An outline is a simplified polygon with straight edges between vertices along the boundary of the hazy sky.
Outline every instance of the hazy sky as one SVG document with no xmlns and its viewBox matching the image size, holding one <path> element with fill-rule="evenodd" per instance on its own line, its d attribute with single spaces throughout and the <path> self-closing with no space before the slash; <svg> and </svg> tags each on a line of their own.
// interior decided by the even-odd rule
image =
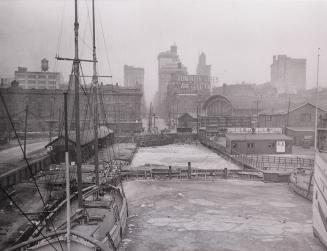
<svg viewBox="0 0 327 251">
<path fill-rule="evenodd" d="M 195 73 L 199 52 L 204 51 L 207 56 L 207 62 L 212 65 L 212 75 L 219 78 L 219 84 L 241 82 L 262 83 L 270 80 L 270 65 L 274 54 L 286 54 L 291 57 L 307 58 L 307 87 L 314 87 L 316 80 L 316 61 L 317 48 L 321 47 L 320 76 L 320 83 L 327 86 L 327 14 L 327 1 L 273 1 L 263 0 L 259 1 L 161 0 L 96 0 L 97 9 L 98 51 L 100 63 L 99 68 L 101 74 L 113 74 L 113 82 L 123 83 L 123 64 L 145 67 L 145 86 L 147 102 L 152 98 L 157 88 L 157 56 L 159 52 L 168 50 L 171 44 L 176 43 L 181 60 L 188 68 L 189 73 Z M 73 57 L 73 0 L 0 0 L 0 76 L 12 77 L 17 66 L 25 66 L 32 70 L 40 70 L 40 61 L 44 56 L 50 60 L 50 70 L 63 71 L 65 80 L 71 68 L 71 62 L 57 63 L 56 67 L 54 58 L 58 47 L 58 37 L 60 37 L 59 55 L 67 57 Z M 80 0 L 80 58 L 91 58 L 90 19 L 91 1 Z M 89 64 L 83 64 L 84 71 L 90 74 L 91 69 Z M 106 58 L 105 39 L 106 41 L 110 66 Z M 103 34 L 100 20 L 102 20 Z"/>
</svg>

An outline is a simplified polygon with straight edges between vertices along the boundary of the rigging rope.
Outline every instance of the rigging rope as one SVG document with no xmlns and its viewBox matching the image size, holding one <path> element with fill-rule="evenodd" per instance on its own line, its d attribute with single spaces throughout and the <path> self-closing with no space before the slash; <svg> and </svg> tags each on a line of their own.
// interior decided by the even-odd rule
<svg viewBox="0 0 327 251">
<path fill-rule="evenodd" d="M 50 213 L 47 208 L 46 205 L 45 201 L 42 195 L 39 187 L 33 174 L 32 169 L 26 156 L 26 153 L 25 153 L 20 140 L 18 136 L 17 131 L 15 127 L 11 117 L 7 106 L 4 98 L 2 94 L 2 92 L 0 92 L 0 98 L 2 102 L 5 109 L 5 111 L 9 120 L 18 142 L 20 148 L 23 154 L 24 161 L 25 161 L 35 186 L 37 189 L 39 195 L 43 204 L 44 208 L 48 215 Z M 56 230 L 54 226 L 53 221 L 51 221 L 51 224 L 56 234 Z M 63 250 L 63 248 L 59 240 L 58 235 L 57 237 L 59 242 L 62 250 Z"/>
<path fill-rule="evenodd" d="M 100 22 L 101 30 L 103 40 L 105 49 L 106 60 L 107 60 L 109 72 L 112 73 L 111 65 L 110 63 L 109 56 L 106 39 L 105 38 L 103 26 L 102 21 L 100 10 L 96 7 L 97 10 L 99 14 L 99 18 Z M 111 82 L 112 84 L 112 80 L 111 78 Z"/>
<path fill-rule="evenodd" d="M 0 186 L 0 189 L 13 204 L 20 212 L 29 222 L 31 224 L 37 229 L 37 226 L 35 224 L 27 215 L 15 201 L 10 194 L 8 194 L 6 190 Z M 42 232 L 40 232 L 41 236 L 54 248 L 54 250 L 58 251 L 48 239 Z M 59 240 L 59 237 L 57 236 L 59 242 L 62 250 L 63 251 L 63 249 Z"/>
</svg>

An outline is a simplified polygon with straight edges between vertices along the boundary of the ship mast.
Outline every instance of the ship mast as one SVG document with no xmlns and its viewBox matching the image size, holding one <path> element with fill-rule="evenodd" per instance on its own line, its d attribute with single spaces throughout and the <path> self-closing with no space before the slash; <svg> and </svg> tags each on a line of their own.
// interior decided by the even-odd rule
<svg viewBox="0 0 327 251">
<path fill-rule="evenodd" d="M 65 92 L 64 95 L 64 108 L 65 136 L 65 156 L 66 174 L 65 172 L 66 180 L 66 216 L 67 228 L 66 226 L 67 232 L 67 250 L 70 251 L 70 232 L 71 228 L 70 219 L 70 209 L 71 211 L 70 202 L 70 181 L 69 158 L 68 139 L 68 117 L 67 98 L 67 92 Z"/>
<path fill-rule="evenodd" d="M 77 0 L 75 0 L 75 14 L 74 31 L 74 35 L 75 53 L 73 63 L 74 74 L 75 92 L 75 122 L 76 144 L 76 158 L 77 174 L 78 196 L 78 201 L 79 207 L 82 207 L 82 180 L 81 159 L 81 154 L 80 131 L 80 116 L 79 89 L 79 79 L 80 75 L 79 70 L 79 62 L 80 64 L 78 49 L 79 49 L 78 42 L 78 31 L 79 27 L 78 18 L 78 7 Z"/>
<path fill-rule="evenodd" d="M 94 152 L 95 172 L 95 182 L 96 186 L 99 186 L 99 173 L 98 152 L 98 126 L 99 122 L 98 115 L 98 86 L 97 65 L 96 49 L 95 32 L 95 15 L 94 0 L 92 0 L 92 5 L 93 25 L 93 75 L 92 80 L 94 87 L 94 98 L 95 102 L 94 107 Z"/>
</svg>

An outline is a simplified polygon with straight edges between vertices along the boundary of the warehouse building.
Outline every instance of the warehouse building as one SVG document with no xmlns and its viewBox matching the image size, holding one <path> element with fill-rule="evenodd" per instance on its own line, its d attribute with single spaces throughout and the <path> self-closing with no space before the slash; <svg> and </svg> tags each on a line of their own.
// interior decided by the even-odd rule
<svg viewBox="0 0 327 251">
<path fill-rule="evenodd" d="M 231 154 L 292 154 L 292 148 L 293 142 L 292 138 L 287 136 L 283 134 L 267 133 L 233 133 L 229 134 L 226 134 L 226 151 Z"/>
</svg>

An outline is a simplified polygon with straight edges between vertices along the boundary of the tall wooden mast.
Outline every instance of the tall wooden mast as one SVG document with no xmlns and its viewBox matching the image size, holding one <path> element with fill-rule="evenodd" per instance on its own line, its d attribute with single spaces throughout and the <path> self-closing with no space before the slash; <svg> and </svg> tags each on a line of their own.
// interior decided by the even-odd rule
<svg viewBox="0 0 327 251">
<path fill-rule="evenodd" d="M 75 122 L 76 144 L 76 159 L 77 173 L 78 195 L 78 199 L 79 207 L 83 206 L 82 205 L 82 181 L 81 158 L 81 153 L 80 132 L 80 114 L 79 91 L 79 79 L 80 75 L 79 70 L 79 65 L 80 63 L 78 49 L 79 51 L 78 42 L 78 32 L 79 28 L 78 17 L 78 5 L 77 0 L 75 0 L 75 12 L 74 33 L 75 53 L 73 62 L 75 90 Z"/>
<path fill-rule="evenodd" d="M 99 185 L 99 173 L 98 152 L 98 127 L 99 122 L 98 115 L 98 86 L 97 65 L 96 49 L 95 32 L 95 15 L 94 0 L 92 0 L 92 6 L 93 26 L 93 75 L 92 80 L 94 87 L 94 102 L 95 100 L 94 109 L 94 146 L 95 154 L 94 152 L 95 172 L 95 183 L 98 187 Z"/>
<path fill-rule="evenodd" d="M 65 174 L 66 182 L 66 217 L 67 227 L 66 225 L 67 233 L 67 251 L 71 251 L 70 246 L 70 234 L 71 230 L 70 215 L 71 206 L 70 205 L 70 172 L 69 167 L 70 165 L 69 160 L 68 131 L 68 117 L 67 96 L 68 92 L 64 92 L 64 120 L 65 126 L 64 124 L 65 132 L 65 160 L 66 170 Z"/>
</svg>

